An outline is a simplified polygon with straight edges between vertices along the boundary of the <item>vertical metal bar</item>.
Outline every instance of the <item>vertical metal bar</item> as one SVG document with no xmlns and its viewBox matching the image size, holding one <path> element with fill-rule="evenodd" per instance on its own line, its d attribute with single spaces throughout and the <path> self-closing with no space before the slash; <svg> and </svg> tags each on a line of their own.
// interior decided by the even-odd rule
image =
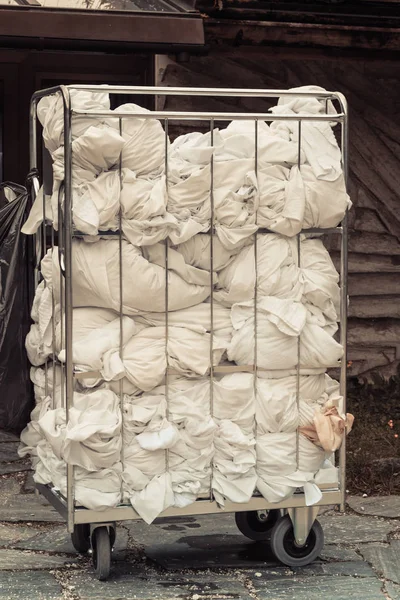
<svg viewBox="0 0 400 600">
<path fill-rule="evenodd" d="M 346 413 L 347 395 L 347 322 L 348 300 L 348 220 L 346 211 L 342 224 L 340 271 L 341 297 L 340 312 L 340 342 L 343 347 L 343 355 L 341 364 L 340 379 L 340 391 L 343 398 L 343 412 Z M 343 110 L 345 116 L 341 124 L 341 142 L 342 164 L 346 188 L 348 189 L 348 118 L 347 104 L 343 98 Z M 340 509 L 343 513 L 345 509 L 346 493 L 346 436 L 344 432 L 343 441 L 339 453 L 339 483 L 341 495 L 341 500 Z"/>
<path fill-rule="evenodd" d="M 29 132 L 29 142 L 30 164 L 30 170 L 37 169 L 37 107 L 38 99 L 32 99 L 30 103 Z M 40 240 L 40 233 L 36 232 L 34 235 L 34 244 L 33 244 L 35 256 L 34 257 L 34 289 L 36 289 L 39 283 L 40 263 L 42 252 Z M 33 186 L 34 193 L 37 194 L 37 189 Z M 43 218 L 46 216 L 43 213 Z"/>
<path fill-rule="evenodd" d="M 30 162 L 30 170 L 37 168 L 37 122 L 36 120 L 37 116 L 36 114 L 38 99 L 32 99 L 30 103 L 30 108 L 29 131 L 29 140 Z"/>
<path fill-rule="evenodd" d="M 43 193 L 42 207 L 43 215 L 42 223 L 40 228 L 41 242 L 40 247 L 41 249 L 41 258 L 45 257 L 47 250 L 47 235 L 45 203 L 45 197 Z M 49 370 L 48 361 L 46 358 L 45 367 L 45 392 L 46 398 L 49 394 L 49 382 L 48 384 Z M 53 312 L 52 324 L 54 322 L 54 310 Z M 45 281 L 45 287 L 47 285 Z"/>
<path fill-rule="evenodd" d="M 61 268 L 61 265 L 59 265 L 59 292 L 60 314 L 60 345 L 61 349 L 65 348 L 64 341 L 65 343 L 65 335 L 64 337 L 65 327 L 64 294 L 65 293 L 64 284 L 64 279 Z M 61 407 L 66 409 L 65 388 L 65 374 L 66 376 L 65 368 L 65 364 L 63 361 L 60 365 L 61 373 L 60 372 L 61 386 Z M 62 243 L 61 242 L 60 237 L 60 229 L 59 234 L 58 244 Z"/>
<path fill-rule="evenodd" d="M 46 398 L 49 394 L 48 377 L 48 362 L 46 358 L 46 361 L 44 365 L 45 377 L 45 394 Z"/>
<path fill-rule="evenodd" d="M 258 291 L 258 235 L 256 230 L 254 237 L 254 250 L 255 272 L 254 297 L 254 378 L 253 382 L 254 388 L 254 399 L 257 403 L 257 375 L 258 353 L 258 324 L 257 313 Z M 255 128 L 255 172 L 257 184 L 258 187 L 258 121 L 254 120 Z M 255 417 L 255 437 L 257 441 L 257 420 Z M 255 216 L 255 224 L 257 225 L 258 210 L 256 207 Z M 256 193 L 258 194 L 258 188 Z"/>
<path fill-rule="evenodd" d="M 297 414 L 300 415 L 300 366 L 301 354 L 300 350 L 301 346 L 301 331 L 297 341 L 297 359 L 296 382 L 296 398 Z M 302 121 L 299 119 L 298 126 L 298 165 L 299 172 L 301 169 L 301 149 Z M 301 249 L 300 234 L 297 234 L 297 264 L 299 271 L 300 276 L 301 260 Z M 300 434 L 298 425 L 296 432 L 296 470 L 300 469 L 299 468 L 299 438 Z"/>
<path fill-rule="evenodd" d="M 119 299 L 120 297 L 119 310 L 120 338 L 119 352 L 121 363 L 123 363 L 123 283 L 122 238 L 122 206 L 121 202 L 122 184 L 122 148 L 119 159 L 119 166 L 118 170 L 119 174 L 120 194 L 119 203 L 119 285 Z M 124 406 L 123 383 L 123 379 L 120 379 L 119 384 L 120 409 L 121 413 L 121 456 L 122 472 L 124 472 L 125 460 L 124 435 Z M 119 131 L 121 137 L 122 135 L 122 119 L 120 116 L 119 121 Z M 123 477 L 121 480 L 121 499 L 123 499 Z"/>
<path fill-rule="evenodd" d="M 165 355 L 166 361 L 165 384 L 166 416 L 166 418 L 169 422 L 169 358 L 168 354 L 169 338 L 169 316 L 168 312 L 169 308 L 169 284 L 168 280 L 169 270 L 169 264 L 168 260 L 169 256 L 169 242 L 168 237 L 165 240 Z M 169 123 L 168 118 L 164 119 L 165 143 L 165 153 L 164 157 L 165 171 L 165 179 L 166 191 L 168 195 L 168 151 L 169 137 L 168 139 Z M 169 472 L 169 450 L 166 448 L 165 455 L 166 471 Z"/>
<path fill-rule="evenodd" d="M 69 411 L 73 404 L 74 383 L 73 376 L 73 357 L 72 353 L 73 337 L 73 301 L 72 278 L 72 164 L 72 115 L 70 97 L 68 89 L 61 85 L 64 104 L 64 168 L 65 176 L 64 219 L 65 270 L 65 340 L 66 362 L 66 418 L 67 424 L 69 419 Z M 68 520 L 67 518 L 68 531 L 72 533 L 74 526 L 74 467 L 68 463 L 67 468 L 67 504 Z"/>
<path fill-rule="evenodd" d="M 212 419 L 214 415 L 214 401 L 213 386 L 214 376 L 213 353 L 214 329 L 214 297 L 213 293 L 214 289 L 214 155 L 212 151 L 210 162 L 210 209 L 211 213 L 210 224 L 210 414 Z M 213 489 L 214 461 L 211 459 L 210 482 L 210 502 L 214 502 Z M 210 145 L 213 146 L 214 140 L 214 121 L 213 117 L 210 121 Z"/>
<path fill-rule="evenodd" d="M 55 312 L 54 284 L 53 281 L 51 293 L 52 311 L 52 372 L 53 376 L 52 387 L 52 407 L 54 410 L 57 406 L 55 399 L 56 389 L 56 335 Z M 54 249 L 54 228 L 52 225 L 51 230 L 51 235 L 52 255 L 53 257 Z"/>
</svg>

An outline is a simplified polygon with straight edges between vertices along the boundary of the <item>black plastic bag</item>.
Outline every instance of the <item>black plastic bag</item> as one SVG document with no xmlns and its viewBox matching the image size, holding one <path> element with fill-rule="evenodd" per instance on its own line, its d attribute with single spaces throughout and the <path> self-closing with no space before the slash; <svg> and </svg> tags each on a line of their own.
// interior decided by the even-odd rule
<svg viewBox="0 0 400 600">
<path fill-rule="evenodd" d="M 30 310 L 33 286 L 33 263 L 32 240 L 20 232 L 30 206 L 30 199 L 27 190 L 22 186 L 6 182 L 0 185 L 0 196 L 3 196 L 0 211 L 0 429 L 18 434 L 27 424 L 34 404 L 33 391 L 29 376 L 30 366 L 25 348 L 25 339 L 30 327 Z M 15 199 L 10 202 L 5 201 L 6 193 L 15 195 Z"/>
</svg>

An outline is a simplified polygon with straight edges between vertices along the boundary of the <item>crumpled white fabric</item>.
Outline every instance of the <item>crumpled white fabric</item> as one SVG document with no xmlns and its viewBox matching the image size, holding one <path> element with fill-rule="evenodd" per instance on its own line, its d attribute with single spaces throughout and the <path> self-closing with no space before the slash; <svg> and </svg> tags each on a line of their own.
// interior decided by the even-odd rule
<svg viewBox="0 0 400 600">
<path fill-rule="evenodd" d="M 211 308 L 209 304 L 201 304 L 196 307 L 173 312 L 168 331 L 168 344 L 166 340 L 165 315 L 161 313 L 145 313 L 134 321 L 131 317 L 123 316 L 121 321 L 119 315 L 110 310 L 98 308 L 77 308 L 73 310 L 73 334 L 72 353 L 75 371 L 80 372 L 95 372 L 87 378 L 81 378 L 81 385 L 85 387 L 93 387 L 103 381 L 110 381 L 125 378 L 134 386 L 129 393 L 139 390 L 148 391 L 161 383 L 165 375 L 167 365 L 186 377 L 204 376 L 210 370 L 210 350 L 211 338 L 210 334 Z M 233 331 L 228 310 L 216 304 L 214 310 L 213 365 L 218 365 L 227 349 Z M 38 326 L 34 323 L 29 334 L 29 354 L 34 357 L 38 364 L 43 364 L 52 351 L 52 342 L 45 354 L 38 339 L 37 343 L 33 338 L 32 332 L 38 333 Z M 61 362 L 65 362 L 65 335 L 61 339 L 61 322 L 56 323 L 54 349 L 55 355 Z M 196 346 L 196 353 L 191 352 Z M 192 325 L 189 319 L 193 319 Z"/>
<path fill-rule="evenodd" d="M 258 435 L 256 444 L 257 456 L 257 488 L 268 502 L 279 502 L 291 496 L 297 488 L 303 488 L 307 507 L 320 500 L 322 495 L 315 483 L 314 475 L 323 465 L 326 454 L 310 442 L 303 436 L 299 435 L 299 464 L 297 469 L 296 454 L 296 432 L 278 432 Z"/>
<path fill-rule="evenodd" d="M 337 321 L 340 308 L 340 292 L 338 284 L 339 276 L 326 249 L 321 240 L 301 237 L 299 252 L 297 240 L 272 234 L 266 234 L 258 237 L 256 252 L 253 244 L 247 246 L 239 252 L 227 266 L 219 272 L 219 279 L 214 299 L 228 306 L 254 299 L 256 280 L 258 297 L 271 296 L 279 298 L 288 298 L 302 302 L 312 311 L 321 312 L 328 321 Z M 255 261 L 257 251 L 257 274 Z"/>
<path fill-rule="evenodd" d="M 214 495 L 219 504 L 223 506 L 226 500 L 234 502 L 247 502 L 251 497 L 254 491 L 257 478 L 255 468 L 256 463 L 255 442 L 255 413 L 254 376 L 246 373 L 234 373 L 225 376 L 218 380 L 214 378 L 213 387 L 213 414 L 218 427 L 215 439 L 215 455 L 213 461 L 213 474 L 212 487 Z"/>
<path fill-rule="evenodd" d="M 75 307 L 88 306 L 111 309 L 119 312 L 120 306 L 119 289 L 119 240 L 99 240 L 95 245 L 74 239 L 72 246 L 72 273 L 74 292 L 73 300 Z M 165 269 L 165 248 L 161 243 L 140 249 L 122 239 L 123 312 L 127 315 L 133 315 L 140 311 L 164 312 L 166 306 L 165 291 L 166 280 Z M 209 273 L 185 263 L 183 256 L 172 249 L 168 249 L 168 287 L 169 291 L 168 302 L 169 310 L 177 310 L 198 304 L 206 299 L 210 292 L 210 280 Z M 53 288 L 57 304 L 59 300 L 59 265 L 57 247 L 54 254 L 50 249 L 41 262 L 42 272 L 48 286 Z M 131 272 L 135 277 L 126 276 Z"/>
<path fill-rule="evenodd" d="M 124 426 L 125 438 L 128 442 L 125 460 L 124 480 L 126 493 L 132 505 L 146 522 L 150 522 L 169 506 L 185 506 L 194 501 L 202 491 L 206 492 L 210 487 L 210 464 L 213 451 L 213 439 L 216 426 L 210 416 L 209 389 L 209 381 L 193 382 L 183 379 L 176 379 L 169 389 L 168 414 L 165 398 L 165 387 L 161 386 L 137 398 L 132 397 L 124 402 Z"/>
<path fill-rule="evenodd" d="M 289 140 L 285 140 L 266 123 L 261 121 L 256 122 L 249 120 L 240 120 L 236 121 L 232 121 L 226 128 L 219 131 L 214 129 L 214 137 L 220 134 L 221 141 L 216 144 L 215 160 L 227 160 L 231 158 L 256 158 L 256 139 L 257 141 L 257 162 L 262 161 L 271 165 L 294 165 L 298 163 L 298 145 L 294 142 Z M 304 152 L 301 152 L 300 159 L 301 164 L 305 162 L 305 157 Z"/>
<path fill-rule="evenodd" d="M 180 327 L 201 333 L 206 333 L 211 331 L 211 302 L 204 302 L 194 306 L 175 311 L 171 311 L 168 315 L 168 325 L 174 327 Z M 213 330 L 219 338 L 230 340 L 233 329 L 231 320 L 230 309 L 222 305 L 218 302 L 214 300 L 213 305 Z M 165 313 L 155 312 L 143 312 L 135 316 L 135 322 L 151 326 L 160 326 L 166 323 Z"/>
<path fill-rule="evenodd" d="M 126 344 L 129 339 L 136 333 L 138 329 L 132 318 L 123 315 L 121 324 L 119 316 L 112 311 L 104 309 L 78 308 L 73 310 L 73 339 L 72 354 L 76 371 L 102 370 L 103 366 L 103 357 L 105 353 L 120 346 L 120 328 L 122 324 L 122 346 Z M 60 323 L 56 329 L 56 346 L 59 360 L 65 363 L 65 349 L 61 341 Z"/>
<path fill-rule="evenodd" d="M 326 454 L 305 439 L 300 439 L 299 456 L 299 469 L 296 470 L 296 425 L 298 420 L 295 376 L 285 379 L 257 379 L 257 400 L 254 399 L 254 378 L 252 374 L 235 373 L 214 381 L 213 419 L 211 415 L 210 384 L 208 379 L 190 381 L 182 378 L 173 378 L 169 386 L 168 413 L 165 398 L 165 387 L 161 386 L 150 393 L 124 398 L 124 495 L 146 522 L 150 522 L 170 506 L 182 507 L 208 494 L 211 486 L 216 499 L 222 506 L 226 499 L 236 502 L 246 502 L 254 492 L 255 484 L 269 501 L 275 502 L 288 497 L 299 487 L 304 487 L 308 504 L 318 501 L 319 493 L 315 484 L 316 474 L 323 465 Z M 61 411 L 52 411 L 46 408 L 48 419 L 41 419 L 39 434 L 35 430 L 24 454 L 34 454 L 43 445 L 39 435 L 43 430 L 56 459 L 63 452 L 65 417 Z M 307 414 L 308 405 L 323 405 L 338 388 L 338 384 L 325 375 L 300 377 L 300 401 L 306 407 L 302 414 Z M 93 499 L 80 495 L 77 499 L 85 505 L 98 508 L 115 505 L 111 489 L 107 501 L 96 493 Z M 94 418 L 79 427 L 74 437 L 85 438 L 97 427 Z M 44 458 L 42 453 L 38 481 L 43 482 L 43 471 L 54 467 L 54 458 Z M 332 485 L 336 472 L 332 465 L 330 470 L 318 476 L 323 485 Z M 91 472 L 87 477 L 89 490 L 94 488 Z M 61 487 L 59 479 L 52 484 Z M 101 478 L 97 468 L 95 478 Z M 26 444 L 30 440 L 25 436 L 23 440 Z"/>
<path fill-rule="evenodd" d="M 260 197 L 257 219 L 258 225 L 287 236 L 294 236 L 302 230 L 314 227 L 327 228 L 338 225 L 351 204 L 346 189 L 342 172 L 333 180 L 318 179 L 314 174 L 312 169 L 307 163 L 299 167 L 295 166 L 288 168 L 278 165 L 268 165 L 259 169 L 258 174 L 259 193 Z"/>
<path fill-rule="evenodd" d="M 106 125 L 92 126 L 79 137 L 72 142 L 72 186 L 73 190 L 72 199 L 72 206 L 74 206 L 74 200 L 77 196 L 78 208 L 78 224 L 85 224 L 84 218 L 79 219 L 79 214 L 83 212 L 83 218 L 85 214 L 81 206 L 80 197 L 90 185 L 95 185 L 95 180 L 103 171 L 107 171 L 117 165 L 124 140 L 115 129 Z M 60 147 L 52 154 L 53 164 L 53 187 L 51 200 L 53 225 L 58 230 L 58 204 L 64 205 L 64 193 L 62 189 L 62 184 L 64 180 L 64 148 Z M 99 211 L 94 206 L 91 211 Z"/>
<path fill-rule="evenodd" d="M 249 236 L 257 230 L 255 215 L 258 205 L 257 182 L 254 169 L 254 160 L 227 156 L 225 160 L 217 160 L 211 168 L 211 160 L 215 147 L 211 142 L 210 134 L 200 134 L 196 133 L 178 137 L 171 145 L 168 166 L 168 210 L 180 223 L 180 234 L 171 233 L 170 238 L 174 244 L 182 243 L 194 235 L 209 230 L 211 215 L 211 176 L 213 180 L 213 189 L 214 223 L 216 234 L 223 245 L 228 249 L 233 249 L 241 246 Z"/>
<path fill-rule="evenodd" d="M 78 466 L 91 471 L 112 467 L 114 463 L 120 461 L 121 445 L 121 416 L 118 398 L 111 390 L 99 389 L 85 395 L 75 392 L 73 404 L 69 411 L 69 420 L 66 424 L 65 409 L 60 408 L 48 411 L 37 421 L 44 437 L 50 444 L 57 458 L 62 459 L 69 464 Z"/>
<path fill-rule="evenodd" d="M 46 148 L 52 153 L 60 147 L 64 145 L 64 122 L 63 99 L 61 93 L 59 93 L 44 97 L 38 102 L 37 109 L 37 116 L 43 128 L 43 138 Z M 70 90 L 71 105 L 74 109 L 89 110 L 97 110 L 101 111 L 110 109 L 110 104 L 109 95 L 106 91 L 102 92 L 90 92 L 82 90 Z M 75 115 L 72 118 L 72 137 L 75 139 L 84 133 L 87 129 L 95 124 L 99 124 L 104 122 L 104 118 L 93 118 L 93 116 Z"/>
<path fill-rule="evenodd" d="M 158 174 L 164 170 L 166 147 L 168 148 L 169 141 L 159 120 L 154 118 L 147 119 L 139 116 L 152 112 L 138 105 L 130 103 L 119 106 L 116 110 L 119 112 L 132 113 L 139 115 L 135 118 L 127 118 L 121 120 L 121 134 L 125 142 L 122 149 L 121 160 L 122 167 L 125 167 L 135 172 L 137 176 L 147 175 L 151 173 Z"/>
<path fill-rule="evenodd" d="M 262 297 L 257 304 L 257 364 L 260 369 L 272 370 L 277 369 L 290 369 L 296 367 L 298 363 L 298 342 L 300 346 L 300 367 L 309 369 L 334 367 L 338 365 L 343 353 L 343 347 L 331 337 L 335 331 L 315 323 L 304 305 L 299 302 L 271 297 Z M 232 320 L 235 330 L 228 351 L 228 358 L 240 365 L 253 365 L 255 348 L 254 339 L 255 324 L 254 319 L 254 306 L 252 302 L 248 302 L 234 305 L 232 309 Z"/>
<path fill-rule="evenodd" d="M 312 168 L 316 178 L 328 181 L 335 181 L 341 173 L 341 154 L 329 121 L 302 121 L 301 136 L 302 146 L 308 163 Z M 326 100 L 309 97 L 295 97 L 285 96 L 278 99 L 278 105 L 270 109 L 273 114 L 280 114 L 318 115 L 325 114 Z M 294 142 L 298 142 L 298 121 L 274 121 L 271 125 L 271 129 L 282 134 L 284 138 Z M 292 88 L 288 91 L 320 92 L 325 90 L 318 86 L 303 86 L 296 88 Z M 333 104 L 329 100 L 328 105 L 328 114 L 337 114 Z"/>
<path fill-rule="evenodd" d="M 296 430 L 299 425 L 309 424 L 312 420 L 315 409 L 324 405 L 335 397 L 340 398 L 338 392 L 339 384 L 326 374 L 303 376 L 290 376 L 278 379 L 265 379 L 258 377 L 257 382 L 256 413 L 257 417 L 257 470 L 258 478 L 257 487 L 266 499 L 271 502 L 278 502 L 290 496 L 297 487 L 304 487 L 307 505 L 311 505 L 321 497 L 317 484 L 337 484 L 337 470 L 330 464 L 331 470 L 320 475 L 321 469 L 328 468 L 324 463 L 328 457 L 326 453 L 310 442 L 301 434 L 297 436 Z M 297 462 L 297 442 L 298 446 L 298 465 Z"/>
<path fill-rule="evenodd" d="M 171 233 L 179 230 L 179 226 L 175 217 L 167 212 L 167 193 L 165 176 L 155 177 L 137 177 L 135 173 L 127 169 L 122 169 L 122 184 L 120 197 L 122 216 L 122 230 L 126 238 L 134 245 L 138 246 L 151 245 L 167 238 Z"/>
<path fill-rule="evenodd" d="M 76 505 L 90 509 L 101 511 L 118 506 L 121 500 L 122 479 L 121 475 L 122 467 L 121 463 L 115 463 L 112 468 L 91 471 L 75 466 L 73 471 L 74 477 L 74 492 Z M 34 481 L 44 485 L 49 484 L 66 498 L 67 494 L 66 462 L 56 457 L 51 446 L 46 440 L 42 439 L 37 446 L 38 457 L 35 463 Z"/>
<path fill-rule="evenodd" d="M 112 468 L 104 468 L 98 471 L 89 471 L 80 467 L 74 467 L 74 485 L 75 499 L 77 504 L 89 509 L 101 511 L 118 506 L 122 498 L 121 492 L 122 488 L 122 463 L 115 463 Z M 60 478 L 58 488 L 63 496 L 67 498 L 67 483 L 66 474 Z"/>
<path fill-rule="evenodd" d="M 150 327 L 144 329 L 129 339 L 123 349 L 123 357 L 121 362 L 118 349 L 109 350 L 103 357 L 102 376 L 107 381 L 124 376 L 135 386 L 141 390 L 148 391 L 160 384 L 165 376 L 167 365 L 178 373 L 187 377 L 204 376 L 210 370 L 210 335 L 179 327 L 169 327 L 167 345 L 164 327 Z M 214 336 L 213 347 L 213 362 L 214 366 L 218 365 L 227 346 L 225 341 Z M 197 349 L 193 353 L 193 348 Z"/>
<path fill-rule="evenodd" d="M 209 234 L 200 234 L 194 236 L 185 242 L 174 246 L 174 249 L 183 255 L 186 263 L 208 271 L 211 271 L 211 238 Z M 217 237 L 213 237 L 212 247 L 213 261 L 213 270 L 218 272 L 227 267 L 242 248 L 237 248 L 228 250 L 220 241 Z"/>
<path fill-rule="evenodd" d="M 26 221 L 21 229 L 21 232 L 26 235 L 30 235 L 35 233 L 44 219 L 51 222 L 53 218 L 53 211 L 51 203 L 51 197 L 44 195 L 44 190 L 42 185 L 37 194 Z"/>
<path fill-rule="evenodd" d="M 43 438 L 43 435 L 39 425 L 39 421 L 51 408 L 51 396 L 46 396 L 48 397 L 36 398 L 36 403 L 30 415 L 30 421 L 20 434 L 20 445 L 18 449 L 18 455 L 22 458 L 31 455 L 33 463 L 37 457 L 38 456 L 37 449 L 38 445 Z"/>
<path fill-rule="evenodd" d="M 60 408 L 65 400 L 65 382 L 64 385 L 64 389 L 62 392 L 62 367 L 54 363 L 50 363 L 44 367 L 31 367 L 30 374 L 30 378 L 34 387 L 35 398 L 38 403 L 49 395 L 51 396 L 53 403 L 52 408 Z M 46 377 L 47 379 L 47 387 L 46 384 Z"/>
</svg>

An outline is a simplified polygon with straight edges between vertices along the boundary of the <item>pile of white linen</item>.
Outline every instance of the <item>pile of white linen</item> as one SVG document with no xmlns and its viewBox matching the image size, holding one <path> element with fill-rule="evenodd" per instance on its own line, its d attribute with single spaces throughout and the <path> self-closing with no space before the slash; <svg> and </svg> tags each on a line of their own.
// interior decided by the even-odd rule
<svg viewBox="0 0 400 600">
<path fill-rule="evenodd" d="M 100 231 L 118 229 L 120 206 L 122 229 L 126 238 L 136 246 L 151 245 L 168 237 L 174 244 L 183 243 L 198 233 L 208 231 L 211 218 L 211 179 L 213 171 L 213 186 L 214 226 L 219 240 L 228 249 L 239 247 L 261 226 L 288 236 L 311 227 L 331 227 L 338 224 L 351 203 L 347 195 L 341 165 L 341 153 L 329 122 L 303 121 L 302 126 L 302 146 L 299 156 L 298 139 L 298 121 L 258 122 L 257 129 L 253 121 L 234 121 L 225 129 L 202 134 L 195 132 L 178 137 L 171 145 L 158 119 L 139 117 L 150 112 L 134 104 L 124 104 L 117 109 L 121 112 L 135 113 L 135 118 L 119 119 L 111 117 L 101 118 L 74 115 L 72 119 L 72 154 L 73 220 L 77 229 L 92 237 Z M 60 186 L 64 177 L 63 114 L 61 97 L 57 94 L 41 100 L 38 105 L 38 116 L 44 128 L 44 142 L 52 157 L 54 182 L 52 198 L 46 209 L 46 215 L 58 228 L 58 205 Z M 272 109 L 273 113 L 319 115 L 325 111 L 325 102 L 314 98 L 285 98 Z M 71 92 L 72 108 L 104 111 L 110 108 L 108 93 L 96 93 Z M 43 200 L 39 197 L 22 232 L 33 233 L 41 222 Z M 333 105 L 328 103 L 329 113 L 336 113 Z M 303 88 L 317 93 L 322 88 Z"/>
<path fill-rule="evenodd" d="M 329 459 L 340 443 L 347 422 L 337 384 L 325 374 L 326 368 L 338 366 L 343 349 L 335 339 L 339 310 L 339 277 L 321 240 L 296 235 L 303 228 L 338 225 L 349 203 L 340 166 L 340 153 L 329 123 L 306 122 L 305 141 L 299 154 L 295 122 L 257 123 L 239 120 L 212 134 L 190 133 L 170 143 L 159 121 L 140 117 L 145 110 L 135 105 L 124 105 L 120 110 L 137 114 L 130 119 L 100 118 L 73 115 L 73 224 L 83 236 L 72 241 L 73 329 L 72 359 L 77 374 L 72 408 L 66 422 L 63 366 L 66 360 L 58 249 L 49 250 L 41 262 L 42 282 L 37 289 L 32 311 L 33 324 L 26 340 L 37 404 L 21 437 L 21 455 L 32 455 L 36 482 L 50 484 L 66 494 L 66 463 L 74 467 L 76 502 L 99 510 L 128 501 L 147 523 L 171 506 L 183 507 L 211 493 L 221 506 L 227 501 L 245 503 L 258 490 L 269 502 L 278 502 L 302 487 L 309 505 L 321 498 L 318 484 L 336 485 L 337 473 Z M 38 114 L 44 128 L 44 141 L 53 158 L 54 187 L 51 199 L 45 198 L 46 216 L 58 229 L 58 200 L 63 201 L 61 184 L 64 176 L 62 102 L 57 94 L 39 102 Z M 72 94 L 73 107 L 89 109 L 109 109 L 107 92 Z M 322 104 L 314 98 L 294 100 L 283 108 L 293 114 L 320 114 Z M 43 198 L 40 194 L 22 231 L 33 234 L 40 222 Z M 101 237 L 101 232 L 121 227 L 123 239 Z M 257 232 L 264 227 L 277 233 Z M 296 369 L 300 368 L 298 395 Z M 59 366 L 49 366 L 55 357 Z M 249 372 L 256 361 L 256 373 Z M 210 225 L 215 233 L 211 242 Z"/>
</svg>

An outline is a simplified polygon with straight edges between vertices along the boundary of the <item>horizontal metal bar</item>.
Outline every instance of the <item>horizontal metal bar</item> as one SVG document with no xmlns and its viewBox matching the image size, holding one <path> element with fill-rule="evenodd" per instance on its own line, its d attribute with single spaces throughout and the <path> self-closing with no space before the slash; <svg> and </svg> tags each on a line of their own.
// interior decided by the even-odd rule
<svg viewBox="0 0 400 600">
<path fill-rule="evenodd" d="M 295 493 L 292 497 L 279 503 L 269 503 L 261 496 L 254 496 L 246 503 L 240 503 L 226 502 L 222 509 L 215 501 L 210 503 L 209 499 L 199 500 L 183 508 L 170 508 L 160 514 L 160 517 L 198 515 L 238 512 L 254 510 L 264 510 L 294 508 L 306 506 L 304 493 Z M 120 505 L 119 507 L 98 511 L 77 507 L 74 511 L 74 520 L 75 524 L 90 523 L 95 523 L 107 521 L 141 520 L 139 514 L 129 505 Z M 36 484 L 37 490 L 43 495 L 65 520 L 67 519 L 67 506 L 65 498 L 58 492 L 48 485 Z M 321 488 L 322 498 L 315 506 L 326 506 L 340 504 L 341 494 L 338 488 Z"/>
<path fill-rule="evenodd" d="M 49 502 L 57 511 L 64 520 L 67 521 L 68 515 L 67 504 L 65 499 L 52 488 L 48 485 L 45 485 L 36 483 L 36 488 L 40 494 L 44 496 Z"/>
<path fill-rule="evenodd" d="M 273 89 L 275 90 L 228 88 L 202 88 L 147 86 L 102 86 L 79 84 L 73 84 L 65 86 L 69 89 L 97 92 L 104 91 L 112 94 L 153 95 L 162 95 L 169 96 L 173 95 L 186 96 L 252 97 L 273 98 L 284 96 L 289 97 L 306 97 L 324 99 L 335 99 L 341 102 L 341 93 L 328 91 L 315 92 L 299 90 L 289 90 Z"/>
<path fill-rule="evenodd" d="M 120 233 L 119 229 L 115 231 L 111 230 L 99 230 L 96 236 L 118 237 L 119 237 Z M 72 234 L 75 237 L 92 237 L 92 234 L 88 234 L 83 232 L 79 230 L 74 230 Z"/>
<path fill-rule="evenodd" d="M 248 372 L 253 373 L 255 369 L 253 365 L 225 365 L 221 366 L 216 366 L 213 368 L 213 372 L 218 374 L 219 372 L 220 374 L 229 373 Z M 259 368 L 258 368 L 258 370 L 264 370 Z"/>
<path fill-rule="evenodd" d="M 31 102 L 37 101 L 42 98 L 56 93 L 60 93 L 61 91 L 61 87 L 59 86 L 52 86 L 54 87 L 47 88 L 40 90 L 34 92 L 31 98 Z"/>
<path fill-rule="evenodd" d="M 343 231 L 343 227 L 320 228 L 314 227 L 307 229 L 302 229 L 300 233 L 304 234 L 313 233 L 327 234 L 332 233 L 337 233 L 341 234 Z M 99 230 L 97 236 L 119 237 L 121 231 L 103 230 L 105 231 Z M 267 228 L 259 227 L 256 233 L 265 234 L 273 234 L 280 235 L 280 233 Z M 73 235 L 75 237 L 91 237 L 91 234 L 87 234 L 78 230 L 74 230 Z M 51 224 L 50 222 L 47 224 Z"/>
<path fill-rule="evenodd" d="M 318 115 L 255 113 L 230 113 L 206 112 L 166 111 L 135 112 L 131 111 L 129 112 L 105 110 L 101 111 L 91 110 L 72 109 L 73 115 L 88 116 L 106 118 L 124 118 L 157 119 L 161 120 L 165 119 L 174 120 L 189 120 L 193 121 L 206 120 L 224 121 L 241 120 L 284 121 L 315 121 L 342 122 L 345 117 L 344 113 L 339 113 L 335 115 L 330 115 L 322 114 Z"/>
<path fill-rule="evenodd" d="M 74 378 L 80 380 L 78 379 L 95 378 L 101 378 L 102 376 L 100 372 L 99 371 L 95 371 L 79 372 L 77 371 L 73 373 Z"/>
<path fill-rule="evenodd" d="M 307 229 L 300 230 L 302 234 L 313 233 L 320 233 L 324 234 L 333 233 L 337 233 L 341 234 L 343 232 L 343 228 L 340 226 L 336 227 L 325 228 L 320 228 L 314 227 Z"/>
<path fill-rule="evenodd" d="M 213 372 L 216 374 L 239 373 L 253 373 L 255 369 L 253 365 L 221 365 L 213 367 Z M 74 378 L 79 380 L 89 378 L 102 378 L 101 372 L 92 370 L 84 372 L 77 371 L 73 373 Z M 169 367 L 165 370 L 171 375 L 181 375 L 180 371 L 172 367 Z M 262 372 L 267 371 L 267 372 L 272 370 L 260 367 L 257 367 L 257 371 L 261 371 Z M 327 368 L 339 368 L 341 364 L 340 360 L 336 365 Z M 304 370 L 305 369 L 300 369 L 300 375 Z M 306 369 L 307 373 L 311 370 L 310 369 Z"/>
<path fill-rule="evenodd" d="M 249 372 L 254 372 L 254 366 L 250 365 L 226 365 L 224 366 L 217 366 L 213 368 L 214 373 L 226 373 Z M 89 371 L 83 372 L 75 371 L 74 374 L 74 378 L 79 380 L 89 378 L 101 378 L 102 376 L 99 371 Z M 182 373 L 176 369 L 172 367 L 168 367 L 167 370 L 168 374 L 175 375 L 179 375 Z"/>
<path fill-rule="evenodd" d="M 252 497 L 249 502 L 240 504 L 230 502 L 226 502 L 223 509 L 216 502 L 212 502 L 208 499 L 204 500 L 198 500 L 189 506 L 182 508 L 170 508 L 160 514 L 159 518 L 175 516 L 174 517 L 197 515 L 216 514 L 260 510 L 266 510 L 305 507 L 305 497 L 303 493 L 299 493 L 294 495 L 289 499 L 279 503 L 269 503 L 262 497 Z M 106 521 L 141 520 L 141 518 L 135 510 L 130 506 L 121 506 L 114 509 L 108 509 L 102 512 L 84 509 L 75 508 L 75 523 L 93 523 Z M 316 504 L 319 506 L 337 505 L 340 501 L 340 491 L 337 489 L 326 491 L 322 490 L 322 500 Z"/>
</svg>

